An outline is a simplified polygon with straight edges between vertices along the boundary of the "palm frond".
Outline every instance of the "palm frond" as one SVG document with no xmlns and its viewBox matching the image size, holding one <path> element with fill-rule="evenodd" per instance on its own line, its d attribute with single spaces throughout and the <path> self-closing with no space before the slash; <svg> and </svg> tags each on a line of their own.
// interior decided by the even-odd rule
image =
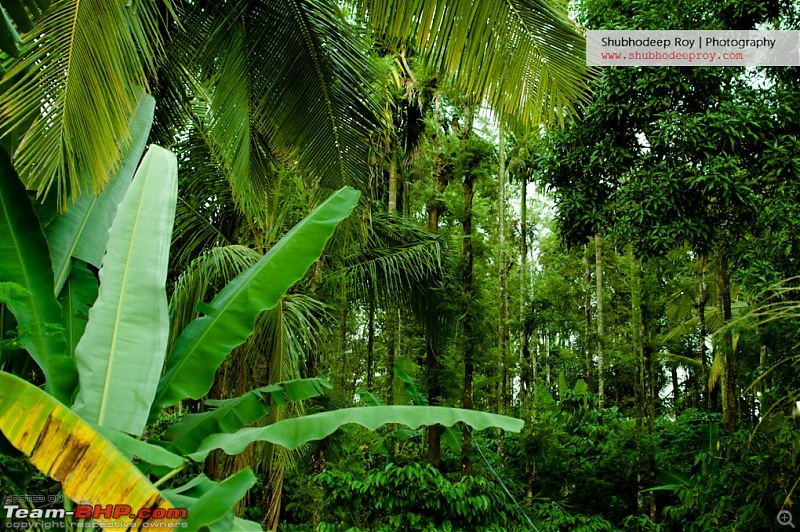
<svg viewBox="0 0 800 532">
<path fill-rule="evenodd" d="M 352 2 L 358 6 L 369 29 L 396 49 L 409 45 L 421 53 L 429 67 L 443 76 L 476 102 L 485 100 L 501 114 L 520 118 L 523 123 L 534 124 L 544 121 L 560 120 L 588 97 L 588 81 L 592 74 L 585 63 L 585 42 L 579 27 L 568 18 L 567 3 L 556 0 L 508 0 L 501 2 L 485 0 L 475 1 L 451 0 L 426 1 L 416 0 L 359 0 Z"/>
<path fill-rule="evenodd" d="M 148 1 L 110 2 L 99 0 L 63 0 L 54 4 L 23 38 L 22 56 L 9 70 L 6 77 L 17 80 L 0 97 L 0 117 L 4 136 L 16 130 L 27 130 L 14 154 L 14 164 L 27 186 L 44 197 L 54 186 L 60 208 L 66 210 L 68 197 L 74 200 L 82 193 L 101 190 L 109 173 L 113 174 L 120 161 L 121 147 L 130 144 L 129 120 L 142 96 L 148 89 L 147 74 L 154 71 L 156 57 L 162 45 L 158 24 L 160 16 L 157 3 Z"/>
<path fill-rule="evenodd" d="M 367 299 L 374 290 L 381 301 L 405 301 L 434 284 L 441 276 L 441 260 L 443 245 L 439 238 L 402 219 L 382 214 L 372 215 L 368 231 L 368 238 L 365 244 L 352 246 L 351 252 L 332 258 L 335 262 L 329 282 L 337 285 L 345 293 L 355 298 Z"/>
<path fill-rule="evenodd" d="M 255 97 L 250 117 L 276 151 L 292 155 L 302 175 L 317 176 L 324 187 L 335 188 L 347 183 L 363 190 L 367 175 L 367 141 L 371 131 L 379 125 L 380 106 L 371 87 L 380 76 L 380 71 L 366 52 L 365 42 L 347 25 L 335 1 L 273 0 L 267 2 L 253 2 L 248 10 L 245 22 L 251 80 L 250 91 Z"/>
</svg>

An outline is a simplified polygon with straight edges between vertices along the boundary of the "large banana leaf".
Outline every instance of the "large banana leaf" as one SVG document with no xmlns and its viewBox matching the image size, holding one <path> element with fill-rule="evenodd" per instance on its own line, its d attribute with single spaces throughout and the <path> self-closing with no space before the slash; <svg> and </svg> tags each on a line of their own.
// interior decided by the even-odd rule
<svg viewBox="0 0 800 532">
<path fill-rule="evenodd" d="M 273 404 L 285 405 L 287 401 L 299 401 L 324 394 L 324 388 L 331 388 L 330 384 L 325 379 L 298 379 L 274 384 L 253 390 L 238 397 L 221 401 L 209 401 L 207 403 L 217 408 L 207 412 L 186 415 L 177 423 L 169 428 L 164 435 L 165 449 L 174 450 L 184 455 L 195 452 L 204 439 L 213 434 L 234 432 L 264 417 L 269 412 L 268 398 L 272 399 Z"/>
<path fill-rule="evenodd" d="M 250 468 L 246 468 L 238 473 L 228 478 L 221 483 L 216 482 L 201 474 L 183 486 L 170 490 L 165 490 L 162 494 L 176 506 L 188 508 L 188 518 L 186 522 L 187 529 L 195 530 L 201 527 L 208 527 L 209 532 L 263 531 L 259 523 L 236 518 L 232 509 L 238 500 L 242 498 L 256 481 L 255 476 Z"/>
<path fill-rule="evenodd" d="M 91 422 L 137 435 L 143 432 L 164 361 L 168 337 L 168 313 L 165 286 L 171 237 L 177 194 L 177 161 L 174 154 L 157 146 L 151 146 L 119 208 L 109 234 L 108 246 L 101 270 L 99 295 L 89 314 L 86 330 L 75 351 L 81 385 L 74 407 L 75 411 Z"/>
<path fill-rule="evenodd" d="M 152 96 L 147 95 L 139 105 L 132 119 L 130 126 L 131 144 L 123 151 L 121 164 L 115 176 L 110 176 L 108 183 L 98 195 L 88 193 L 82 195 L 76 204 L 70 206 L 69 210 L 48 224 L 45 231 L 50 248 L 55 278 L 55 294 L 59 294 L 70 272 L 71 258 L 76 257 L 99 268 L 108 243 L 108 230 L 112 223 L 118 206 L 124 197 L 144 151 L 154 116 L 155 101 Z"/>
<path fill-rule="evenodd" d="M 159 492 L 130 462 L 80 418 L 50 396 L 24 380 L 4 372 L 0 372 L 0 431 L 18 449 L 25 454 L 38 469 L 56 481 L 61 482 L 66 496 L 79 503 L 104 505 L 113 504 L 127 504 L 133 509 L 146 508 L 173 508 Z M 132 523 L 126 515 L 119 519 L 100 519 L 100 524 L 105 527 L 125 528 L 121 524 Z M 136 520 L 132 529 L 142 525 L 142 520 Z M 172 521 L 167 519 L 158 522 Z"/>
<path fill-rule="evenodd" d="M 86 328 L 89 310 L 97 298 L 98 292 L 98 284 L 97 280 L 84 261 L 78 260 L 72 268 L 72 272 L 59 298 L 63 311 L 64 332 L 66 337 L 68 353 L 70 357 L 74 357 L 75 349 Z"/>
<path fill-rule="evenodd" d="M 94 426 L 95 430 L 107 440 L 114 445 L 119 452 L 132 461 L 136 460 L 141 470 L 142 462 L 170 470 L 176 469 L 182 466 L 186 461 L 186 459 L 173 453 L 162 447 L 135 438 L 127 434 L 108 427 Z"/>
<path fill-rule="evenodd" d="M 53 293 L 53 275 L 47 243 L 25 188 L 18 178 L 5 151 L 0 149 L 0 222 L 0 281 L 15 282 L 28 292 L 28 296 L 13 300 L 7 305 L 16 318 L 20 332 L 19 341 L 43 371 L 46 380 L 45 389 L 60 401 L 69 405 L 77 380 L 74 361 L 67 356 L 67 344 L 64 334 L 59 328 L 62 322 L 61 309 Z"/>
<path fill-rule="evenodd" d="M 357 203 L 359 192 L 346 186 L 334 194 L 298 224 L 277 243 L 253 266 L 239 275 L 222 290 L 209 305 L 204 305 L 205 315 L 193 321 L 177 339 L 169 358 L 166 372 L 159 385 L 151 416 L 164 407 L 172 405 L 186 398 L 198 399 L 207 393 L 213 382 L 215 371 L 233 349 L 245 341 L 253 333 L 255 320 L 259 313 L 275 306 L 286 291 L 303 276 L 308 267 L 318 259 L 327 241 L 340 221 L 348 216 Z"/>
<path fill-rule="evenodd" d="M 462 422 L 477 430 L 493 427 L 512 432 L 519 432 L 525 423 L 521 420 L 500 415 L 471 410 L 442 407 L 418 406 L 376 406 L 372 407 L 348 408 L 283 420 L 269 426 L 240 429 L 237 433 L 213 435 L 207 438 L 196 452 L 188 456 L 194 460 L 203 460 L 212 450 L 219 449 L 232 455 L 242 452 L 246 446 L 255 441 L 266 441 L 292 449 L 311 441 L 325 438 L 345 424 L 358 424 L 370 430 L 374 430 L 383 425 L 392 423 L 401 424 L 414 428 L 424 425 L 439 425 L 449 426 Z"/>
</svg>

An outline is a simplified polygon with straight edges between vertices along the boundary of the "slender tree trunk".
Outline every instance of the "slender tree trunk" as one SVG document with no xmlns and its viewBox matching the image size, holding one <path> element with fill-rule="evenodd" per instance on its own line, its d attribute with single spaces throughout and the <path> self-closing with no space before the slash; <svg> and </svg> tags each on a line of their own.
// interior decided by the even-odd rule
<svg viewBox="0 0 800 532">
<path fill-rule="evenodd" d="M 343 371 L 341 373 L 341 381 L 339 388 L 343 394 L 347 395 L 346 377 L 350 372 L 348 369 L 348 361 L 350 357 L 347 356 L 347 303 L 343 302 L 340 309 L 339 320 L 339 333 L 338 337 L 339 341 L 339 352 L 341 356 L 341 362 Z"/>
<path fill-rule="evenodd" d="M 461 222 L 462 228 L 462 250 L 463 268 L 462 277 L 463 299 L 463 318 L 462 327 L 464 338 L 463 348 L 464 364 L 464 377 L 462 403 L 462 407 L 466 409 L 473 409 L 474 349 L 475 345 L 472 302 L 473 296 L 473 267 L 474 257 L 472 247 L 472 213 L 474 190 L 474 177 L 472 173 L 472 168 L 466 168 L 463 178 L 462 192 L 463 196 L 464 214 Z M 461 468 L 462 476 L 470 475 L 471 469 L 472 437 L 468 427 L 464 426 L 462 430 L 462 453 Z M 471 135 L 473 115 L 474 110 L 470 107 L 467 111 L 465 118 L 465 125 L 461 135 L 462 145 L 462 150 L 466 150 L 466 143 Z"/>
<path fill-rule="evenodd" d="M 699 296 L 696 306 L 699 324 L 699 348 L 702 372 L 701 376 L 702 398 L 706 412 L 710 410 L 710 402 L 708 382 L 709 378 L 706 341 L 707 335 L 705 308 L 709 298 L 709 291 L 706 281 L 707 257 L 707 253 L 701 253 L 701 274 Z"/>
<path fill-rule="evenodd" d="M 370 284 L 370 291 L 368 307 L 368 338 L 367 349 L 366 372 L 366 385 L 368 390 L 372 391 L 372 380 L 373 374 L 374 352 L 375 328 L 375 306 L 374 287 Z"/>
<path fill-rule="evenodd" d="M 431 139 L 435 147 L 436 155 L 433 170 L 434 196 L 427 205 L 428 219 L 428 230 L 432 233 L 438 233 L 439 219 L 442 206 L 441 196 L 446 185 L 443 173 L 444 164 L 441 137 L 443 133 L 439 126 L 440 114 L 440 101 L 438 94 L 434 96 L 435 112 L 435 118 L 437 123 L 436 132 Z M 435 326 L 428 324 L 426 328 L 426 348 L 425 363 L 427 383 L 427 397 L 429 405 L 433 406 L 438 405 L 441 392 L 439 377 L 439 366 L 436 350 Z M 428 429 L 427 436 L 428 458 L 429 463 L 437 469 L 441 469 L 441 445 L 442 425 L 433 425 Z"/>
<path fill-rule="evenodd" d="M 759 416 L 763 418 L 763 414 L 769 409 L 769 403 L 766 390 L 769 388 L 769 376 L 764 376 L 759 383 L 758 388 L 760 392 L 759 403 Z M 759 360 L 760 372 L 762 375 L 767 369 L 767 348 L 765 345 L 761 345 L 760 350 L 760 356 Z"/>
<path fill-rule="evenodd" d="M 530 357 L 529 339 L 531 333 L 525 313 L 526 305 L 528 301 L 528 290 L 526 282 L 528 249 L 527 244 L 527 180 L 524 170 L 521 174 L 520 205 L 520 233 L 521 243 L 520 282 L 520 303 L 519 318 L 521 325 L 521 334 L 520 341 L 521 351 L 522 383 L 523 391 L 526 396 L 526 403 L 530 404 L 530 369 L 531 364 Z"/>
<path fill-rule="evenodd" d="M 506 337 L 506 274 L 504 249 L 505 245 L 505 146 L 504 129 L 502 121 L 499 125 L 498 168 L 498 193 L 499 197 L 498 206 L 498 285 L 499 289 L 498 328 L 498 342 L 500 351 L 501 371 L 502 382 L 501 387 L 501 412 L 506 413 L 508 406 L 509 378 L 507 346 Z"/>
<path fill-rule="evenodd" d="M 598 392 L 598 407 L 602 410 L 604 401 L 604 363 L 603 340 L 604 331 L 603 310 L 603 285 L 602 272 L 603 262 L 602 255 L 603 245 L 602 238 L 599 232 L 595 234 L 595 253 L 596 261 L 595 265 L 596 269 L 595 275 L 596 279 L 597 331 L 597 344 L 598 366 L 597 370 Z"/>
<path fill-rule="evenodd" d="M 550 331 L 546 329 L 545 333 L 546 351 L 546 383 L 548 392 L 550 392 L 551 380 L 550 352 Z"/>
<path fill-rule="evenodd" d="M 593 336 L 591 302 L 591 290 L 590 285 L 591 273 L 589 259 L 589 248 L 586 243 L 584 246 L 584 273 L 583 277 L 584 291 L 584 307 L 585 329 L 585 345 L 587 376 L 587 383 L 590 391 L 594 391 L 594 379 L 593 344 L 592 340 Z"/>
<path fill-rule="evenodd" d="M 723 343 L 722 349 L 723 367 L 721 374 L 721 384 L 723 400 L 723 419 L 731 433 L 735 432 L 737 400 L 738 395 L 735 391 L 735 377 L 733 363 L 733 354 L 732 337 L 730 329 L 726 328 L 722 337 Z M 719 258 L 720 264 L 720 282 L 723 317 L 723 327 L 727 326 L 731 322 L 732 314 L 730 283 L 726 250 L 722 251 Z"/>
<path fill-rule="evenodd" d="M 314 263 L 314 273 L 310 284 L 309 295 L 315 299 L 320 299 L 320 292 L 322 279 L 323 265 L 323 259 L 321 258 Z M 319 362 L 319 357 L 320 353 L 317 351 L 311 351 L 307 353 L 305 367 L 305 377 L 309 378 L 313 378 L 317 376 L 317 365 Z"/>
<path fill-rule="evenodd" d="M 671 377 L 673 390 L 673 397 L 674 411 L 677 416 L 678 411 L 681 394 L 680 391 L 678 373 L 677 368 L 677 364 L 675 364 L 670 367 L 671 373 Z"/>
<path fill-rule="evenodd" d="M 388 210 L 391 213 L 397 213 L 398 195 L 398 174 L 397 151 L 397 136 L 396 132 L 393 128 L 390 133 L 389 176 Z"/>
<path fill-rule="evenodd" d="M 635 357 L 634 370 L 635 412 L 635 424 L 638 434 L 642 431 L 646 396 L 644 388 L 644 376 L 643 327 L 641 289 L 640 267 L 635 257 L 631 254 L 630 276 L 631 304 L 631 333 L 633 353 Z M 637 513 L 641 515 L 645 513 L 645 506 L 644 483 L 642 477 L 643 449 L 640 442 L 641 438 L 637 438 L 637 464 L 636 468 L 637 486 Z"/>
<path fill-rule="evenodd" d="M 394 367 L 396 355 L 396 337 L 399 336 L 397 316 L 394 309 L 387 308 L 386 313 L 386 326 L 388 339 L 387 344 L 386 367 L 386 404 L 390 405 L 393 404 L 394 394 L 393 395 L 394 372 Z"/>
</svg>

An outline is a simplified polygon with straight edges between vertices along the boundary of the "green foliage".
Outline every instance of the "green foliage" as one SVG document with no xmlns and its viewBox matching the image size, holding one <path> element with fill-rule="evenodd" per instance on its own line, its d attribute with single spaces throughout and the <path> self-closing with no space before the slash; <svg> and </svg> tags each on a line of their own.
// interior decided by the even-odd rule
<svg viewBox="0 0 800 532">
<path fill-rule="evenodd" d="M 37 216 L 26 191 L 15 171 L 7 154 L 0 148 L 0 263 L 0 281 L 14 283 L 24 289 L 6 303 L 16 319 L 19 331 L 17 339 L 43 372 L 45 380 L 45 389 L 64 404 L 70 404 L 72 395 L 78 381 L 74 360 L 68 356 L 66 339 L 61 324 L 61 310 L 54 294 L 53 273 L 49 250 Z"/>
<path fill-rule="evenodd" d="M 411 464 L 404 466 L 389 464 L 384 469 L 372 472 L 362 479 L 356 479 L 349 473 L 338 471 L 321 472 L 314 480 L 324 491 L 324 521 L 330 525 L 332 530 L 343 530 L 354 526 L 369 530 L 507 530 L 513 519 L 504 495 L 494 483 L 480 477 L 465 477 L 456 482 L 451 482 L 430 465 Z"/>
</svg>

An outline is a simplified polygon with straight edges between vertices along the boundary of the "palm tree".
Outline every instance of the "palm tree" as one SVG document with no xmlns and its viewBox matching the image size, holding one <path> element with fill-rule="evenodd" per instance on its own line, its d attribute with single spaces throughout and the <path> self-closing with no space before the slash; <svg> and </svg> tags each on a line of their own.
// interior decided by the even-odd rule
<svg viewBox="0 0 800 532">
<path fill-rule="evenodd" d="M 191 2 L 175 8 L 169 1 L 111 4 L 98 0 L 57 2 L 44 11 L 25 12 L 33 6 L 47 7 L 48 1 L 3 0 L 0 4 L 23 32 L 17 59 L 6 57 L 8 83 L 0 96 L 0 119 L 16 168 L 28 186 L 43 196 L 54 191 L 62 209 L 83 192 L 99 190 L 119 161 L 120 146 L 128 144 L 127 124 L 143 92 L 154 92 L 159 101 L 157 137 L 185 132 L 195 98 L 210 100 L 205 118 L 208 136 L 226 165 L 236 200 L 247 204 L 249 191 L 264 183 L 274 159 L 291 160 L 306 174 L 326 184 L 357 183 L 365 177 L 366 137 L 378 124 L 379 111 L 372 86 L 379 77 L 376 66 L 364 52 L 364 43 L 333 0 L 310 0 Z M 503 114 L 522 124 L 560 118 L 587 94 L 583 39 L 560 2 L 415 2 L 383 0 L 361 0 L 346 3 L 372 38 L 417 48 L 431 69 L 479 102 L 485 100 Z M 16 54 L 14 27 L 0 23 L 0 49 Z"/>
</svg>

